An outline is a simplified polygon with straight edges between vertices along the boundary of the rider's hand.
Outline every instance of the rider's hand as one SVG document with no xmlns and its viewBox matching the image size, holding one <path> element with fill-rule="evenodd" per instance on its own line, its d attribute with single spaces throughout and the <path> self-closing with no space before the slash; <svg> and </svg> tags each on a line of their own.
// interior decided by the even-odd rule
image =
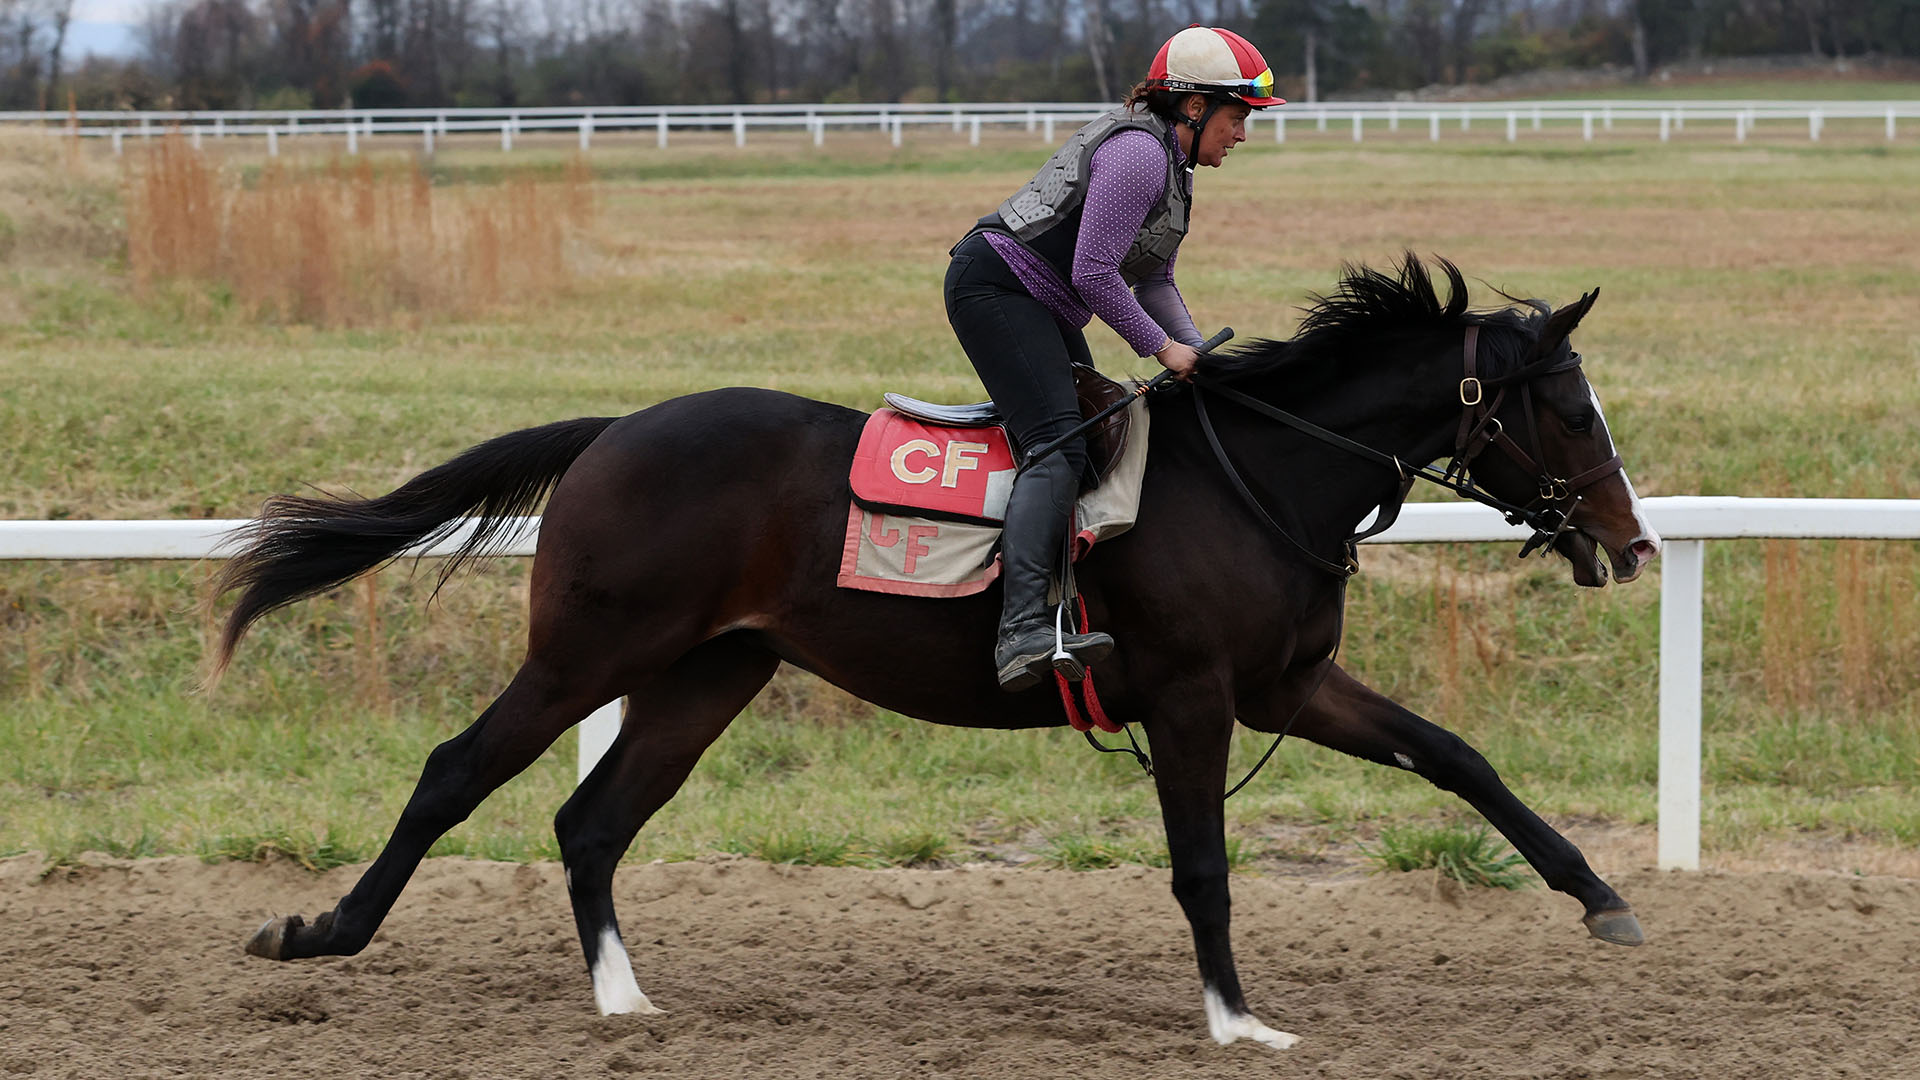
<svg viewBox="0 0 1920 1080">
<path fill-rule="evenodd" d="M 1169 339 L 1168 344 L 1155 354 L 1156 359 L 1179 379 L 1185 381 L 1191 377 L 1200 356 L 1199 352 L 1191 346 Z"/>
</svg>

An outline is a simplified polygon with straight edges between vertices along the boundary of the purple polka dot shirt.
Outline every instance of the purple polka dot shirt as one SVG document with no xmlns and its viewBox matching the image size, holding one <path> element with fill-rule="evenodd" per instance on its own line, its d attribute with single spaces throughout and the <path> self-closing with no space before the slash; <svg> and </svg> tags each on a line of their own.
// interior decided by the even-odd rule
<svg viewBox="0 0 1920 1080">
<path fill-rule="evenodd" d="M 1071 286 L 1042 258 L 1005 233 L 987 231 L 986 238 L 1029 292 L 1063 322 L 1082 328 L 1097 314 L 1142 357 L 1154 354 L 1168 337 L 1197 347 L 1202 342 L 1173 279 L 1174 258 L 1161 271 L 1128 289 L 1119 267 L 1146 217 L 1164 193 L 1167 180 L 1166 152 L 1152 133 L 1135 129 L 1117 133 L 1100 144 L 1090 159 L 1089 179 L 1074 256 Z M 1168 132 L 1176 161 L 1185 162 L 1173 132 Z"/>
</svg>

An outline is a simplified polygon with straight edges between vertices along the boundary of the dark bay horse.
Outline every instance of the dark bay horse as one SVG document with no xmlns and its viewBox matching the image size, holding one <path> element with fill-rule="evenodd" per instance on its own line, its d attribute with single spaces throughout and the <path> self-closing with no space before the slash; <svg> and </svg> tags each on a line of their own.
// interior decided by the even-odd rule
<svg viewBox="0 0 1920 1080">
<path fill-rule="evenodd" d="M 850 497 L 847 473 L 865 414 L 768 390 L 725 389 L 669 400 L 628 417 L 569 420 L 497 437 L 375 499 L 275 498 L 214 591 L 243 590 L 216 650 L 215 669 L 225 666 L 245 629 L 267 611 L 348 581 L 472 514 L 483 520 L 466 557 L 550 492 L 533 568 L 527 658 L 504 691 L 465 731 L 434 749 L 385 849 L 331 912 L 272 919 L 247 943 L 250 953 L 279 960 L 356 953 L 368 943 L 431 844 L 602 702 L 625 697 L 629 707 L 617 741 L 555 816 L 571 902 L 601 1012 L 655 1012 L 634 978 L 610 897 L 615 866 L 644 823 L 674 795 L 698 759 L 786 660 L 880 707 L 941 724 L 1008 729 L 1062 725 L 1061 704 L 1051 686 L 1011 696 L 998 689 L 990 659 L 998 590 L 963 599 L 907 598 L 835 587 Z M 1192 925 L 1210 1035 L 1286 1047 L 1294 1041 L 1248 1012 L 1231 954 L 1223 798 L 1232 725 L 1293 735 L 1425 778 L 1465 799 L 1502 833 L 1553 888 L 1578 900 L 1593 935 L 1626 945 L 1642 939 L 1629 905 L 1462 740 L 1367 688 L 1333 663 L 1344 583 L 1300 552 L 1339 558 L 1354 527 L 1401 484 L 1393 469 L 1319 441 L 1205 390 L 1216 436 L 1251 490 L 1237 492 L 1211 447 L 1191 389 L 1153 399 L 1152 444 L 1137 527 L 1095 548 L 1078 570 L 1093 625 L 1113 632 L 1118 650 L 1098 668 L 1100 695 L 1114 720 L 1138 723 L 1149 738 L 1171 857 L 1173 892 Z M 1441 460 L 1464 434 L 1506 432 L 1512 453 L 1489 451 L 1473 461 L 1473 476 L 1499 499 L 1565 511 L 1565 528 L 1548 539 L 1583 585 L 1632 580 L 1659 551 L 1567 338 L 1594 298 L 1553 311 L 1538 301 L 1494 312 L 1469 312 L 1461 273 L 1443 260 L 1449 296 L 1440 299 L 1423 264 L 1409 254 L 1395 276 L 1352 267 L 1288 342 L 1262 342 L 1202 361 L 1200 381 L 1282 406 L 1405 463 Z M 1277 516 L 1299 546 L 1271 532 L 1247 497 Z M 1470 398 L 1488 415 L 1461 420 Z"/>
</svg>

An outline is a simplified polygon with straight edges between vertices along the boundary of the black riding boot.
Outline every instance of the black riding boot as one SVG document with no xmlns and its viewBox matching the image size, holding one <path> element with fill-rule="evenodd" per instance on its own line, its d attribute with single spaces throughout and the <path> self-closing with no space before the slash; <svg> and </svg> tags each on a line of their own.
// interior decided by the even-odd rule
<svg viewBox="0 0 1920 1080">
<path fill-rule="evenodd" d="M 1078 493 L 1078 475 L 1057 455 L 1022 474 L 1013 487 L 1006 512 L 1001 543 L 1003 608 L 994 655 L 999 684 L 1005 691 L 1021 691 L 1036 685 L 1055 664 L 1056 641 L 1053 611 L 1047 603 L 1050 573 L 1064 550 L 1071 510 Z M 1059 669 L 1078 680 L 1086 666 L 1101 660 L 1113 649 L 1113 639 L 1105 633 L 1079 633 L 1066 632 L 1062 641 L 1072 660 L 1060 660 Z"/>
</svg>

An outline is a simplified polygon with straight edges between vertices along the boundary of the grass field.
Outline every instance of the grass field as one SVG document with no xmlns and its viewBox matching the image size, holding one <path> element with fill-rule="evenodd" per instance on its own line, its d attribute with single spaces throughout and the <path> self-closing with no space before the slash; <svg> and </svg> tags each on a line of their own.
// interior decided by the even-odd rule
<svg viewBox="0 0 1920 1080">
<path fill-rule="evenodd" d="M 850 137 L 822 152 L 773 140 L 742 153 L 716 143 L 596 150 L 595 223 L 563 293 L 464 317 L 406 317 L 334 328 L 264 322 L 219 286 L 176 283 L 137 296 L 125 272 L 123 206 L 112 159 L 70 161 L 38 144 L 1 151 L 0 518 L 247 516 L 266 495 L 313 485 L 379 492 L 485 436 L 566 416 L 619 413 L 712 385 L 757 384 L 871 408 L 887 388 L 964 401 L 978 386 L 945 325 L 938 291 L 948 246 L 1045 156 L 1037 141 L 923 141 L 901 150 Z M 1200 181 L 1195 230 L 1180 262 L 1181 284 L 1200 325 L 1282 337 L 1346 259 L 1383 263 L 1405 248 L 1447 255 L 1481 283 L 1558 302 L 1604 290 L 1578 340 L 1641 493 L 1920 497 L 1920 149 L 1865 133 L 1821 143 L 1634 140 L 1346 144 L 1331 136 L 1249 144 Z M 383 840 L 429 748 L 467 723 L 511 674 L 521 649 L 527 564 L 507 559 L 425 601 L 433 574 L 400 568 L 266 620 L 216 693 L 193 690 L 204 626 L 194 607 L 206 567 L 67 563 L 0 566 L 0 852 L 294 856 L 319 865 L 368 857 Z M 641 836 L 634 858 L 679 858 L 719 849 L 808 862 L 893 862 L 1031 853 L 1066 866 L 1163 858 L 1150 781 L 1065 732 L 954 732 L 879 713 L 784 671 Z M 1920 557 L 1909 544 L 1714 544 L 1708 566 L 1706 845 L 1711 859 L 1802 835 L 1920 842 Z M 1515 565 L 1506 546 L 1375 550 L 1355 586 L 1345 658 L 1364 677 L 1478 745 L 1522 797 L 1551 818 L 1646 824 L 1654 814 L 1656 584 L 1576 591 L 1561 566 Z M 1461 820 L 1466 808 L 1415 779 L 1291 744 L 1228 812 L 1240 860 L 1262 864 L 1340 857 L 1385 824 Z M 573 741 L 566 738 L 436 849 L 516 859 L 554 855 L 548 820 L 571 784 Z M 487 186 L 511 170 L 564 170 L 566 155 L 540 150 L 443 152 L 434 183 Z M 1114 375 L 1146 371 L 1110 333 L 1093 331 L 1096 357 Z M 1248 765 L 1264 746 L 1249 734 L 1236 752 Z"/>
</svg>

